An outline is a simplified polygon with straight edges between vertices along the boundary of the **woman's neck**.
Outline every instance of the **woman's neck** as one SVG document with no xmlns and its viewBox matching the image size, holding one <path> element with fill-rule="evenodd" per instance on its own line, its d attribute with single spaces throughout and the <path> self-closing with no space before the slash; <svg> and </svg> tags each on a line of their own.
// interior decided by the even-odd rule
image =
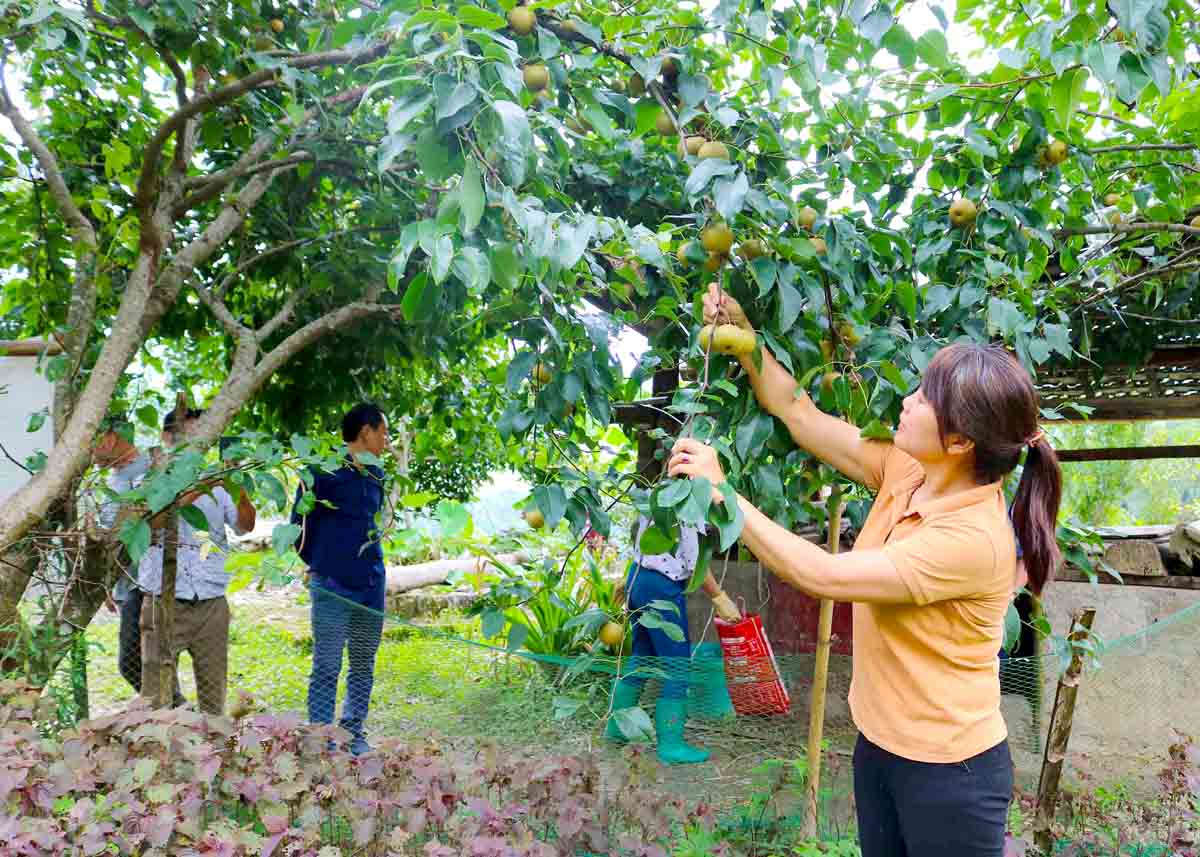
<svg viewBox="0 0 1200 857">
<path fill-rule="evenodd" d="M 974 475 L 973 469 L 957 459 L 943 459 L 932 463 L 921 462 L 925 475 L 924 481 L 915 493 L 914 498 L 923 501 L 938 499 L 979 487 Z"/>
</svg>

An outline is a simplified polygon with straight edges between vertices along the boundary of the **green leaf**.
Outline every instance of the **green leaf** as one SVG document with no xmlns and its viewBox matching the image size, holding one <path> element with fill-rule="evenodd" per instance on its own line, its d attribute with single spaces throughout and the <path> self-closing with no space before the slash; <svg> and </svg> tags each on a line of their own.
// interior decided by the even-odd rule
<svg viewBox="0 0 1200 857">
<path fill-rule="evenodd" d="M 669 479 L 657 489 L 657 501 L 659 506 L 665 508 L 672 508 L 683 502 L 689 495 L 691 491 L 691 483 L 689 479 L 681 478 L 677 479 Z"/>
<path fill-rule="evenodd" d="M 278 524 L 273 528 L 271 537 L 272 547 L 275 553 L 282 556 L 294 545 L 301 536 L 302 528 L 297 524 Z"/>
<path fill-rule="evenodd" d="M 1084 92 L 1089 75 L 1087 70 L 1082 67 L 1066 72 L 1054 83 L 1051 93 L 1051 103 L 1062 128 L 1066 129 L 1070 127 L 1071 121 Z"/>
<path fill-rule="evenodd" d="M 918 39 L 916 45 L 917 55 L 926 63 L 936 69 L 946 68 L 949 64 L 948 51 L 949 47 L 945 35 L 939 30 L 929 30 Z"/>
<path fill-rule="evenodd" d="M 505 614 L 501 611 L 494 609 L 487 609 L 481 615 L 481 628 L 482 636 L 486 639 L 495 638 L 502 632 L 507 621 Z"/>
<path fill-rule="evenodd" d="M 761 256 L 752 260 L 749 265 L 750 271 L 759 288 L 759 298 L 767 295 L 775 284 L 778 271 L 776 260 L 766 256 Z"/>
<path fill-rule="evenodd" d="M 136 414 L 138 421 L 143 425 L 150 428 L 157 429 L 160 424 L 160 420 L 158 412 L 152 405 L 145 405 L 137 409 Z"/>
<path fill-rule="evenodd" d="M 741 211 L 744 206 L 746 196 L 749 190 L 749 184 L 745 174 L 739 171 L 734 179 L 718 179 L 714 185 L 714 200 L 717 211 L 726 220 L 732 222 Z"/>
<path fill-rule="evenodd" d="M 687 638 L 678 623 L 665 618 L 657 612 L 652 610 L 645 610 L 638 615 L 636 622 L 646 628 L 660 630 L 670 639 L 676 642 L 682 642 Z"/>
<path fill-rule="evenodd" d="M 995 333 L 999 333 L 1004 336 L 1011 336 L 1018 328 L 1024 319 L 1024 315 L 1016 304 L 1001 298 L 991 297 L 988 304 L 987 322 L 989 331 Z"/>
<path fill-rule="evenodd" d="M 255 473 L 254 482 L 258 492 L 277 508 L 282 509 L 286 508 L 288 504 L 288 499 L 285 487 L 275 475 L 259 471 Z"/>
<path fill-rule="evenodd" d="M 507 650 L 511 652 L 520 649 L 525 643 L 529 636 L 529 628 L 523 624 L 513 623 L 510 627 L 507 639 Z"/>
<path fill-rule="evenodd" d="M 401 311 L 407 322 L 426 321 L 429 315 L 426 311 L 432 302 L 425 301 L 425 293 L 434 291 L 429 288 L 429 279 L 426 274 L 422 272 L 413 277 L 405 291 L 401 304 Z"/>
<path fill-rule="evenodd" d="M 712 486 L 708 479 L 703 477 L 695 477 L 690 479 L 690 493 L 684 503 L 675 510 L 680 521 L 698 527 L 704 525 L 712 502 Z"/>
<path fill-rule="evenodd" d="M 638 543 L 638 550 L 642 556 L 650 556 L 669 553 L 675 549 L 677 540 L 660 529 L 655 523 L 647 527 Z"/>
<path fill-rule="evenodd" d="M 774 429 L 773 417 L 760 410 L 755 410 L 744 419 L 738 426 L 735 437 L 735 449 L 740 459 L 745 463 L 756 459 L 760 454 L 764 445 L 771 435 Z"/>
<path fill-rule="evenodd" d="M 489 259 L 482 251 L 475 247 L 468 246 L 461 248 L 453 263 L 453 271 L 458 278 L 470 292 L 478 294 L 484 290 L 491 280 L 492 273 Z"/>
<path fill-rule="evenodd" d="M 196 530 L 207 532 L 210 526 L 207 517 L 201 509 L 193 505 L 181 506 L 178 511 L 181 518 Z"/>
<path fill-rule="evenodd" d="M 449 274 L 454 257 L 454 246 L 450 235 L 442 235 L 435 239 L 429 261 L 429 270 L 435 284 L 441 284 Z"/>
<path fill-rule="evenodd" d="M 1136 103 L 1141 93 L 1150 81 L 1149 76 L 1145 73 L 1137 56 L 1128 52 L 1123 54 L 1118 65 L 1115 83 L 1118 99 L 1128 105 Z"/>
<path fill-rule="evenodd" d="M 563 518 L 567 505 L 567 500 L 563 486 L 556 484 L 535 486 L 533 490 L 534 503 L 543 512 L 546 529 L 553 530 Z"/>
<path fill-rule="evenodd" d="M 701 161 L 688 177 L 685 186 L 685 192 L 691 197 L 695 197 L 703 193 L 713 179 L 717 177 L 731 175 L 738 171 L 737 165 L 727 161 L 715 158 L 710 158 Z"/>
<path fill-rule="evenodd" d="M 439 121 L 454 116 L 473 102 L 478 94 L 475 86 L 467 82 L 457 82 L 453 87 L 438 94 L 438 101 L 435 111 L 435 118 Z M 435 93 L 437 84 L 435 80 Z M 438 78 L 448 77 L 447 75 Z"/>
<path fill-rule="evenodd" d="M 885 35 L 890 31 L 895 23 L 895 19 L 887 6 L 880 5 L 864 18 L 859 26 L 859 30 L 862 36 L 877 47 L 881 44 Z"/>
<path fill-rule="evenodd" d="M 426 93 L 412 96 L 405 100 L 396 102 L 389 110 L 387 118 L 388 135 L 396 135 L 401 133 L 411 121 L 425 111 L 433 101 L 433 94 Z"/>
<path fill-rule="evenodd" d="M 785 335 L 791 330 L 801 312 L 803 305 L 803 299 L 799 291 L 788 282 L 784 282 L 781 277 L 776 289 L 779 300 L 779 307 L 777 316 L 778 330 L 780 334 Z"/>
<path fill-rule="evenodd" d="M 916 292 L 912 283 L 906 279 L 898 281 L 895 285 L 895 294 L 905 312 L 911 320 L 916 318 Z"/>
<path fill-rule="evenodd" d="M 1009 604 L 1005 615 L 1004 628 L 1003 648 L 1006 652 L 1011 653 L 1015 650 L 1019 642 L 1021 627 L 1021 621 L 1019 613 L 1014 602 Z"/>
<path fill-rule="evenodd" d="M 515 187 L 520 186 L 525 180 L 527 161 L 533 146 L 532 135 L 527 115 L 520 106 L 512 102 L 500 100 L 493 103 L 492 108 L 499 120 L 500 130 L 497 146 L 500 157 L 499 168 L 506 182 Z"/>
<path fill-rule="evenodd" d="M 118 538 L 125 547 L 129 554 L 131 565 L 136 567 L 150 545 L 151 539 L 151 530 L 149 525 L 145 520 L 130 518 L 123 522 Z"/>
<path fill-rule="evenodd" d="M 616 727 L 626 741 L 633 742 L 651 742 L 654 738 L 653 725 L 648 714 L 639 705 L 633 707 L 615 710 L 610 715 L 616 723 Z"/>
<path fill-rule="evenodd" d="M 35 433 L 41 429 L 46 422 L 48 415 L 47 410 L 43 409 L 30 414 L 27 422 L 26 429 L 26 433 Z"/>
<path fill-rule="evenodd" d="M 423 508 L 438 499 L 438 495 L 434 493 L 425 491 L 412 494 L 407 494 L 401 497 L 401 503 L 405 508 L 414 509 Z"/>
<path fill-rule="evenodd" d="M 467 234 L 472 233 L 480 223 L 484 210 L 485 202 L 480 170 L 474 158 L 467 158 L 459 190 L 460 207 L 463 220 L 463 231 Z"/>
<path fill-rule="evenodd" d="M 437 505 L 436 514 L 441 534 L 445 538 L 456 538 L 460 536 L 468 536 L 473 530 L 473 522 L 469 510 L 461 503 L 447 500 L 443 500 Z"/>
<path fill-rule="evenodd" d="M 463 5 L 456 10 L 458 19 L 466 26 L 494 30 L 504 29 L 508 24 L 505 18 L 494 13 L 473 5 Z"/>
<path fill-rule="evenodd" d="M 719 549 L 722 553 L 728 551 L 739 538 L 744 526 L 744 515 L 737 502 L 737 496 L 730 482 L 727 480 L 720 485 L 720 489 L 724 502 L 718 507 L 723 518 L 717 524 L 720 535 Z"/>
<path fill-rule="evenodd" d="M 1111 84 L 1116 82 L 1118 69 L 1122 52 L 1120 46 L 1109 42 L 1092 42 L 1085 50 L 1085 61 L 1088 66 L 1103 82 Z"/>
<path fill-rule="evenodd" d="M 432 181 L 442 181 L 450 177 L 453 172 L 449 147 L 445 143 L 442 137 L 432 128 L 428 128 L 418 136 L 416 151 L 418 162 L 425 179 Z"/>
</svg>

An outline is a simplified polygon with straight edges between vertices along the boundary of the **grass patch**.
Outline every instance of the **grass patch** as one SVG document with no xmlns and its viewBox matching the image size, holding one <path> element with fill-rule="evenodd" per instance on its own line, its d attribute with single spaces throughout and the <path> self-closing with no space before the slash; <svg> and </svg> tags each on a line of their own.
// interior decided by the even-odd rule
<svg viewBox="0 0 1200 857">
<path fill-rule="evenodd" d="M 368 729 L 374 735 L 403 735 L 418 731 L 439 733 L 449 737 L 547 746 L 573 740 L 580 726 L 554 720 L 554 698 L 563 692 L 553 687 L 544 671 L 526 660 L 440 636 L 444 633 L 471 639 L 475 628 L 469 619 L 449 616 L 428 629 L 388 622 L 378 654 Z M 312 646 L 311 627 L 306 612 L 265 610 L 260 605 L 232 605 L 229 641 L 228 697 L 231 702 L 242 689 L 275 712 L 294 711 L 305 715 Z M 116 620 L 95 623 L 88 633 L 92 648 L 89 666 L 90 706 L 94 717 L 126 705 L 136 695 L 118 673 L 116 659 L 118 627 Z M 195 701 L 195 686 L 190 658 L 185 652 L 180 658 L 179 675 L 185 697 Z M 339 690 L 339 705 L 344 696 L 346 667 L 344 662 Z"/>
</svg>

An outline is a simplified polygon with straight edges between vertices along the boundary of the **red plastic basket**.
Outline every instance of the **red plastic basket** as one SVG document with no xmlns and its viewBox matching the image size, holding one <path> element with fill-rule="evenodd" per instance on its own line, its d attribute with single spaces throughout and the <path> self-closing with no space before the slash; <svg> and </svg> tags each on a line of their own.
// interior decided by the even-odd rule
<svg viewBox="0 0 1200 857">
<path fill-rule="evenodd" d="M 785 686 L 769 641 L 765 635 L 760 614 L 746 614 L 738 622 L 729 622 L 716 618 L 715 623 L 722 650 L 729 694 L 738 716 L 787 714 L 790 706 L 790 697 Z"/>
</svg>

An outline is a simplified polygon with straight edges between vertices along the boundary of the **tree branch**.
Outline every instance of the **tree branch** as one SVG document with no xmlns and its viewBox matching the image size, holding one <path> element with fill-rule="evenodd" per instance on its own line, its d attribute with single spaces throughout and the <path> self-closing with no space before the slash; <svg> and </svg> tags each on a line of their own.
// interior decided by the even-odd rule
<svg viewBox="0 0 1200 857">
<path fill-rule="evenodd" d="M 1186 234 L 1200 237 L 1200 229 L 1182 224 L 1146 222 L 1128 223 L 1060 228 L 1052 233 L 1055 238 L 1062 238 L 1072 236 L 1114 234 L 1133 234 L 1151 232 L 1164 232 Z"/>
<path fill-rule="evenodd" d="M 296 154 L 266 162 L 232 167 L 201 179 L 192 179 L 187 183 L 198 185 L 198 189 L 186 197 L 172 208 L 172 217 L 178 217 L 219 195 L 231 182 L 239 178 L 250 176 L 265 171 L 282 169 L 315 160 L 313 156 L 305 151 Z"/>
<path fill-rule="evenodd" d="M 9 120 L 22 142 L 38 162 L 51 194 L 71 235 L 76 251 L 74 280 L 69 299 L 65 333 L 61 343 L 70 363 L 67 371 L 54 387 L 53 426 L 55 437 L 60 434 L 75 401 L 75 379 L 81 366 L 94 321 L 97 296 L 95 274 L 98 242 L 94 227 L 75 202 L 62 174 L 55 156 L 13 101 L 9 92 L 5 75 L 7 51 L 6 47 L 0 55 L 0 112 Z"/>
<path fill-rule="evenodd" d="M 1090 155 L 1129 151 L 1193 151 L 1200 147 L 1193 144 L 1174 144 L 1163 143 L 1159 144 L 1126 144 L 1086 149 Z"/>
<path fill-rule="evenodd" d="M 290 320 L 300 301 L 312 292 L 306 288 L 301 288 L 289 295 L 282 308 L 255 333 L 258 343 L 264 342 Z M 378 280 L 368 285 L 363 294 L 362 303 L 376 303 L 386 284 L 384 280 Z M 293 248 L 302 244 L 325 240 L 355 232 L 366 231 L 371 227 L 356 227 L 321 236 L 301 242 L 289 242 Z M 246 263 L 247 266 L 262 258 L 263 253 Z M 379 232 L 389 232 L 400 231 L 399 227 L 392 229 L 380 229 Z M 278 247 L 272 249 L 278 251 Z"/>
<path fill-rule="evenodd" d="M 273 82 L 277 73 L 277 69 L 260 69 L 230 84 L 213 90 L 188 101 L 163 122 L 146 146 L 135 195 L 135 207 L 147 209 L 157 187 L 159 165 L 166 142 L 192 118 L 231 101 L 264 84 Z M 290 67 L 297 69 L 311 69 L 331 66 L 354 67 L 383 56 L 389 48 L 389 42 L 383 41 L 360 48 L 301 55 L 284 62 Z"/>
<path fill-rule="evenodd" d="M 1200 267 L 1200 262 L 1187 261 L 1200 254 L 1200 247 L 1196 247 L 1181 253 L 1167 264 L 1138 273 L 1127 278 L 1111 287 L 1091 296 L 1076 306 L 1075 311 L 1079 311 L 1118 294 L 1151 279 L 1198 267 Z"/>
<path fill-rule="evenodd" d="M 374 230 L 369 226 L 356 226 L 311 237 L 286 242 L 267 249 L 241 263 L 231 272 L 224 277 L 213 291 L 217 298 L 222 299 L 234 281 L 246 270 L 269 258 L 309 244 L 331 240 L 346 235 L 360 232 Z"/>
<path fill-rule="evenodd" d="M 338 308 L 305 325 L 288 336 L 273 349 L 250 371 L 232 372 L 195 427 L 193 442 L 200 446 L 211 444 L 233 416 L 278 369 L 298 353 L 325 336 L 340 331 L 354 322 L 371 316 L 384 314 L 400 316 L 400 305 L 356 302 Z"/>
<path fill-rule="evenodd" d="M 229 335 L 236 339 L 240 339 L 242 335 L 253 333 L 237 319 L 222 300 L 212 294 L 207 287 L 193 279 L 191 283 L 193 289 L 202 303 L 211 311 Z"/>
</svg>

